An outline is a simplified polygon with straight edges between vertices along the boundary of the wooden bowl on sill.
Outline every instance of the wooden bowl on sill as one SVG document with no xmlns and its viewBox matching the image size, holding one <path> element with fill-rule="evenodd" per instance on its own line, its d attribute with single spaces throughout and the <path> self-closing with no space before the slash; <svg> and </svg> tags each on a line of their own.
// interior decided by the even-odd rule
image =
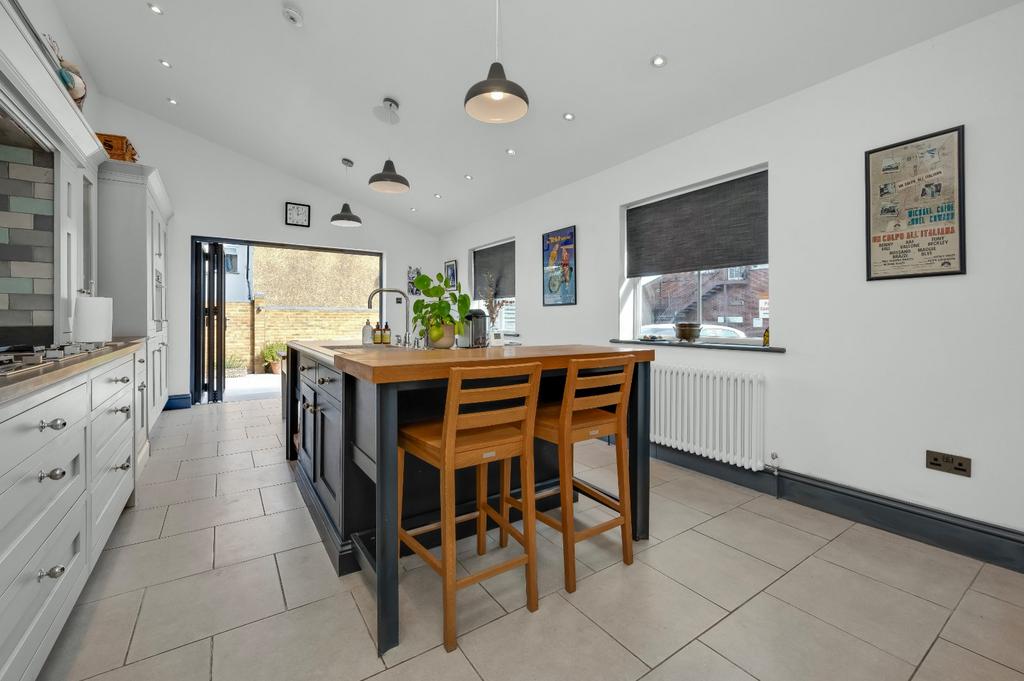
<svg viewBox="0 0 1024 681">
<path fill-rule="evenodd" d="M 693 342 L 699 338 L 702 324 L 698 323 L 682 322 L 684 323 L 674 323 L 675 334 L 677 339 L 689 342 Z"/>
</svg>

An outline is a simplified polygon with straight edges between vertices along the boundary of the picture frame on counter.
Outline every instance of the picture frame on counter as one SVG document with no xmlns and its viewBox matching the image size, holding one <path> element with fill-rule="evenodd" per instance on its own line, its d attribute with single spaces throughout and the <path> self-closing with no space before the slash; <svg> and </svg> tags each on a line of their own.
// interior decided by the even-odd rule
<svg viewBox="0 0 1024 681">
<path fill-rule="evenodd" d="M 457 260 L 449 260 L 444 262 L 443 272 L 449 283 L 448 290 L 453 290 L 457 288 L 458 280 L 458 267 Z"/>
<path fill-rule="evenodd" d="M 311 223 L 311 205 L 293 202 L 285 202 L 285 225 L 292 226 L 309 228 Z"/>
<path fill-rule="evenodd" d="M 574 225 L 550 231 L 542 235 L 542 269 L 543 275 L 542 294 L 544 306 L 577 305 L 577 256 L 576 227 Z"/>
<path fill-rule="evenodd" d="M 866 277 L 868 281 L 888 279 L 965 274 L 964 155 L 964 125 L 865 151 L 866 217 Z"/>
</svg>

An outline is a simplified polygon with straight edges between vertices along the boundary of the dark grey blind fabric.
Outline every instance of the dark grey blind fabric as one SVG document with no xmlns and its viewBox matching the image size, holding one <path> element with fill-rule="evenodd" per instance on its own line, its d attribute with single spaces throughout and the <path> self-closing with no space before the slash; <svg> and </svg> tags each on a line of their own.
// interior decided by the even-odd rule
<svg viewBox="0 0 1024 681">
<path fill-rule="evenodd" d="M 515 242 L 512 241 L 473 251 L 473 298 L 479 300 L 484 299 L 487 288 L 487 282 L 486 275 L 493 275 L 495 280 L 495 297 L 500 298 L 515 297 Z"/>
<path fill-rule="evenodd" d="M 627 277 L 645 276 L 768 263 L 768 172 L 765 171 L 626 210 L 626 227 Z"/>
</svg>

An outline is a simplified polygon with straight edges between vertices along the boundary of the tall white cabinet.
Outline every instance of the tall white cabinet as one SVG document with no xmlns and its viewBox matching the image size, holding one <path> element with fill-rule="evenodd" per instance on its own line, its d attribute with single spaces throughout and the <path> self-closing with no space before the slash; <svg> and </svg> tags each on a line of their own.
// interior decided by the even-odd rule
<svg viewBox="0 0 1024 681">
<path fill-rule="evenodd" d="M 168 328 L 166 306 L 167 264 L 167 227 L 173 215 L 171 203 L 157 169 L 148 166 L 107 160 L 100 165 L 98 176 L 98 218 L 99 224 L 98 269 L 101 274 L 97 294 L 114 298 L 113 334 L 117 336 L 146 337 L 145 368 L 145 379 L 140 401 L 145 405 L 144 423 L 147 431 L 151 431 L 168 398 Z"/>
</svg>

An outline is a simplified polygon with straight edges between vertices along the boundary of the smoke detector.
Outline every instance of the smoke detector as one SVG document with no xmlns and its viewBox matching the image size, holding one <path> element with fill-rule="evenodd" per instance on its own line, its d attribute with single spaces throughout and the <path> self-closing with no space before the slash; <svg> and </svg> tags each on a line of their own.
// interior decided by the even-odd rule
<svg viewBox="0 0 1024 681">
<path fill-rule="evenodd" d="M 282 14 L 285 20 L 290 24 L 296 27 L 302 27 L 304 22 L 303 17 L 299 9 L 291 5 L 285 5 L 282 10 Z"/>
</svg>

